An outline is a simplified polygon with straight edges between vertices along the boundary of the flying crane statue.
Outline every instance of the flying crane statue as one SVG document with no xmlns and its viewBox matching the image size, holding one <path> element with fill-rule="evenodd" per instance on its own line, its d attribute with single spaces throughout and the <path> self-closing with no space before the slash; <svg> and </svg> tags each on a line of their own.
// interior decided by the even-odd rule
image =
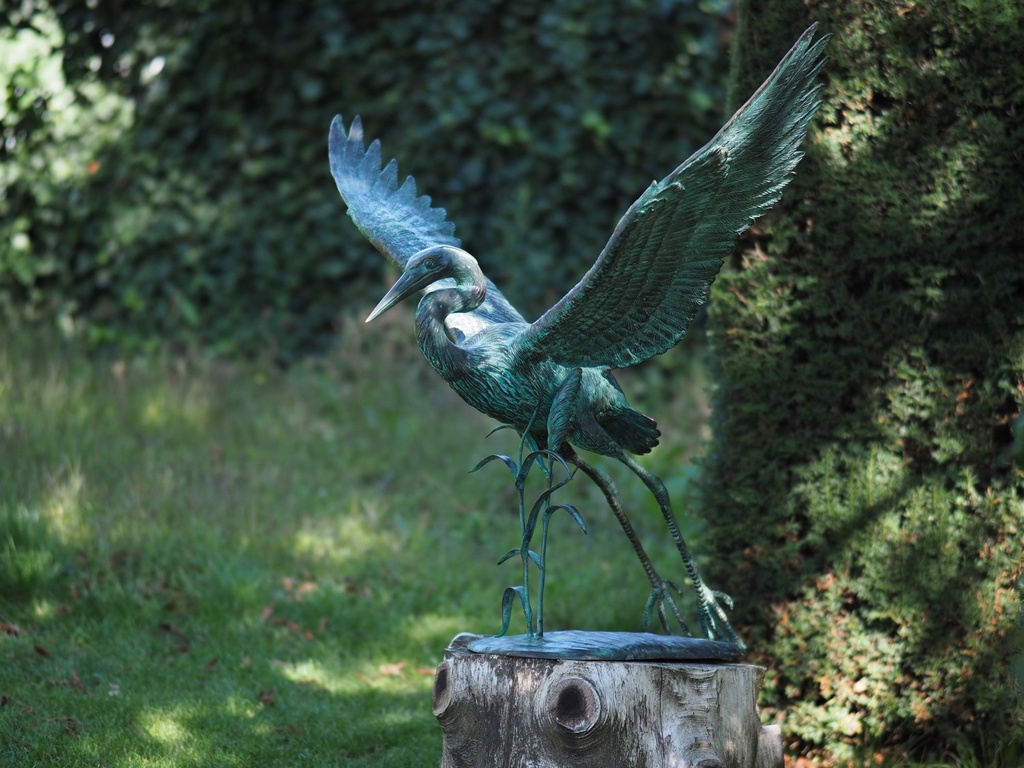
<svg viewBox="0 0 1024 768">
<path fill-rule="evenodd" d="M 652 587 L 643 628 L 649 629 L 653 605 L 667 630 L 665 608 L 688 630 L 671 594 L 676 585 L 658 575 L 635 534 L 608 474 L 584 460 L 576 449 L 611 457 L 625 464 L 654 495 L 695 590 L 701 625 L 708 638 L 740 644 L 721 604 L 732 605 L 728 597 L 706 586 L 682 537 L 664 483 L 630 455 L 649 453 L 661 436 L 654 420 L 631 407 L 610 370 L 635 365 L 672 348 L 681 340 L 699 307 L 707 301 L 710 285 L 741 234 L 777 202 L 802 156 L 800 148 L 809 122 L 820 105 L 818 75 L 826 60 L 823 54 L 829 36 L 814 39 L 816 24 L 804 32 L 767 80 L 708 143 L 660 182 L 653 183 L 627 210 L 594 263 L 577 285 L 537 320 L 528 323 L 482 272 L 475 258 L 461 248 L 443 209 L 432 207 L 428 196 L 419 196 L 412 176 L 399 187 L 395 160 L 382 167 L 379 141 L 364 147 L 362 121 L 356 116 L 347 132 L 340 115 L 331 124 L 329 143 L 330 168 L 356 228 L 404 272 L 367 318 L 367 323 L 408 297 L 423 291 L 414 319 L 419 346 L 430 364 L 468 404 L 564 458 L 596 482 L 636 551 Z"/>
</svg>

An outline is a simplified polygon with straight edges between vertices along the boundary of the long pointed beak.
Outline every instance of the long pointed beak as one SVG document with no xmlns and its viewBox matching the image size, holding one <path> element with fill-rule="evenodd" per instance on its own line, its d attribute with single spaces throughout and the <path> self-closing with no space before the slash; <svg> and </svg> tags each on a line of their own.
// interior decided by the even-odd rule
<svg viewBox="0 0 1024 768">
<path fill-rule="evenodd" d="M 367 324 L 417 291 L 421 288 L 420 281 L 412 277 L 409 272 L 402 274 L 365 320 Z"/>
</svg>

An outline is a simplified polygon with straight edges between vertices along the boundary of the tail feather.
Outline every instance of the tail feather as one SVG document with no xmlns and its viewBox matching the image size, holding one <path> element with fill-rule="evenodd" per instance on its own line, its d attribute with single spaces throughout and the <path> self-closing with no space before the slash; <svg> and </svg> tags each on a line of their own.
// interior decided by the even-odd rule
<svg viewBox="0 0 1024 768">
<path fill-rule="evenodd" d="M 608 433 L 625 451 L 640 455 L 650 452 L 659 442 L 660 432 L 655 421 L 636 410 L 631 408 L 615 413 L 600 422 Z"/>
</svg>

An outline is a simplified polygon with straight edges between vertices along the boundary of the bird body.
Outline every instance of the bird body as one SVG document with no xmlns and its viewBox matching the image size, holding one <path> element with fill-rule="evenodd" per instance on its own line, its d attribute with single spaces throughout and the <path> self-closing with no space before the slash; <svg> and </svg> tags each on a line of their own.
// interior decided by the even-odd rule
<svg viewBox="0 0 1024 768">
<path fill-rule="evenodd" d="M 422 251 L 408 263 L 404 274 L 369 317 L 368 322 L 398 302 L 439 279 L 454 278 L 455 285 L 426 293 L 418 304 L 415 322 L 419 347 L 430 364 L 469 405 L 522 433 L 529 431 L 538 445 L 549 445 L 548 423 L 553 400 L 574 369 L 548 359 L 529 360 L 529 347 L 524 341 L 532 325 L 521 321 L 487 322 L 469 338 L 458 336 L 445 323 L 451 314 L 469 312 L 477 308 L 486 296 L 486 283 L 477 262 L 469 253 L 452 246 L 436 246 Z M 608 368 L 582 367 L 579 391 L 563 416 L 567 424 L 562 439 L 580 449 L 618 458 L 624 450 L 636 454 L 648 453 L 657 443 L 659 435 L 655 422 L 629 406 L 624 394 Z"/>
<path fill-rule="evenodd" d="M 610 370 L 640 363 L 677 345 L 709 293 L 710 285 L 741 234 L 776 202 L 802 156 L 799 146 L 819 105 L 817 76 L 825 62 L 823 51 L 829 36 L 814 40 L 816 24 L 803 33 L 772 74 L 712 139 L 660 182 L 654 182 L 624 214 L 598 258 L 576 286 L 532 324 L 526 321 L 483 274 L 476 260 L 461 248 L 443 209 L 431 207 L 430 197 L 418 196 L 412 177 L 399 187 L 394 160 L 381 169 L 381 146 L 375 141 L 364 149 L 361 121 L 354 119 L 347 136 L 340 116 L 332 123 L 329 144 L 332 175 L 358 229 L 385 255 L 405 270 L 366 321 L 422 290 L 416 314 L 417 339 L 426 359 L 468 404 L 569 459 L 598 484 L 640 558 L 652 586 L 645 626 L 655 605 L 666 629 L 665 606 L 685 625 L 668 591 L 674 584 L 660 578 L 639 543 L 609 478 L 577 455 L 576 448 L 616 458 L 632 470 L 655 495 L 697 594 L 701 623 L 709 637 L 738 641 L 717 598 L 729 599 L 705 587 L 680 533 L 663 483 L 629 456 L 648 452 L 659 442 L 655 421 L 631 408 Z"/>
</svg>

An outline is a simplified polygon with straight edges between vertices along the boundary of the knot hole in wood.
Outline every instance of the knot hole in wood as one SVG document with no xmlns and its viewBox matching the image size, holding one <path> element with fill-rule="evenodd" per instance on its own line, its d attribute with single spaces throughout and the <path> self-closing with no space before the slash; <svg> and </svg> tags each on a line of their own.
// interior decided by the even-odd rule
<svg viewBox="0 0 1024 768">
<path fill-rule="evenodd" d="M 446 659 L 436 668 L 433 692 L 433 714 L 437 717 L 442 716 L 447 709 L 451 702 L 451 681 L 450 664 Z"/>
<path fill-rule="evenodd" d="M 556 680 L 550 685 L 547 695 L 550 714 L 557 725 L 574 734 L 581 734 L 592 730 L 599 722 L 602 712 L 601 698 L 595 686 L 586 678 L 575 676 L 568 676 Z"/>
</svg>

